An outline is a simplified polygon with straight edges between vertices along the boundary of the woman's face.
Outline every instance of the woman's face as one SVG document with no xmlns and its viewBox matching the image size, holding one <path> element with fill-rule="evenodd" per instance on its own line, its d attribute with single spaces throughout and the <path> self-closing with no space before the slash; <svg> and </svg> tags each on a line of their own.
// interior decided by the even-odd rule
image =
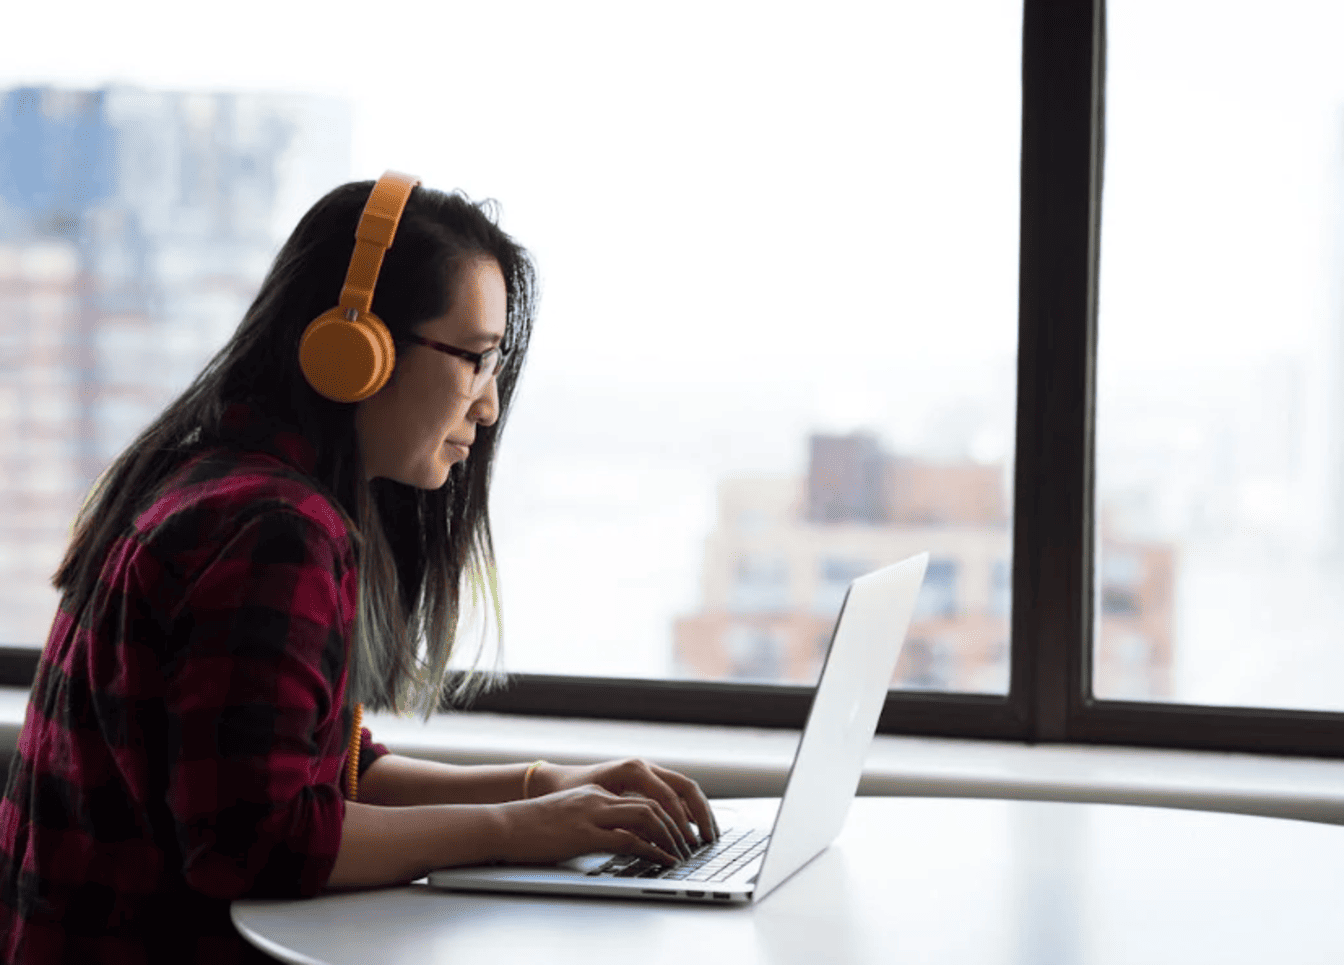
<svg viewBox="0 0 1344 965">
<path fill-rule="evenodd" d="M 478 425 L 492 425 L 498 417 L 498 394 L 495 379 L 491 378 L 477 398 L 469 395 L 474 367 L 471 362 L 416 343 L 398 352 L 392 377 L 380 391 L 357 405 L 355 420 L 357 435 L 368 478 L 383 477 L 423 489 L 440 489 L 454 463 L 466 459 Z M 488 256 L 470 260 L 459 269 L 451 310 L 416 327 L 417 335 L 478 354 L 498 345 L 506 332 L 507 296 L 503 275 L 496 261 Z"/>
</svg>

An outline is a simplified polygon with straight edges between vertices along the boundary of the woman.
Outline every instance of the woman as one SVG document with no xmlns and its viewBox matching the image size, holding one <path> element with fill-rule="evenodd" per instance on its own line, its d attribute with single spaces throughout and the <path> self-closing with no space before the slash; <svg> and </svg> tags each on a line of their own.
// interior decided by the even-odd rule
<svg viewBox="0 0 1344 965">
<path fill-rule="evenodd" d="M 530 257 L 477 205 L 391 172 L 377 183 L 345 184 L 317 202 L 284 245 L 238 331 L 193 383 L 112 465 L 88 499 L 54 583 L 63 595 L 37 675 L 0 814 L 0 946 L 7 961 L 223 962 L 254 957 L 228 923 L 228 902 L 239 897 L 301 897 L 329 888 L 408 882 L 437 866 L 488 861 L 551 862 L 594 850 L 628 852 L 669 863 L 717 831 L 703 793 L 681 774 L 634 760 L 577 768 L 547 764 L 455 767 L 391 755 L 359 724 L 361 706 L 432 712 L 444 694 L 463 577 L 498 601 L 487 501 L 491 462 L 527 349 L 536 299 Z M 449 689 L 466 699 L 490 678 L 469 673 Z"/>
</svg>

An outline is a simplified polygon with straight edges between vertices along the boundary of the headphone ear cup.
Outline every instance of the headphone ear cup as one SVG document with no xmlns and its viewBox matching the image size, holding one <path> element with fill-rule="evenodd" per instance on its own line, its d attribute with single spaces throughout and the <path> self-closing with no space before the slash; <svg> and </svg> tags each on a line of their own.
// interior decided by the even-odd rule
<svg viewBox="0 0 1344 965">
<path fill-rule="evenodd" d="M 333 308 L 310 323 L 302 336 L 299 353 L 300 365 L 306 379 L 315 391 L 333 401 L 348 403 L 358 402 L 375 394 L 387 383 L 395 364 L 395 348 L 391 335 L 384 323 L 371 313 L 359 313 L 353 321 L 346 317 L 346 309 Z"/>
</svg>

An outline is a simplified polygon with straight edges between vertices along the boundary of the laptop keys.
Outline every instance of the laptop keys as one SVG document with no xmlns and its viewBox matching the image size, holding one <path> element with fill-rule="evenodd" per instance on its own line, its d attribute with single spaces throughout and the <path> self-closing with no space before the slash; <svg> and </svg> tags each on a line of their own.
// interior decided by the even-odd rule
<svg viewBox="0 0 1344 965">
<path fill-rule="evenodd" d="M 713 881 L 726 879 L 764 851 L 768 836 L 764 831 L 745 830 L 736 832 L 725 832 L 715 844 L 703 846 L 689 858 L 675 865 L 666 866 L 630 855 L 615 856 L 597 869 L 587 872 L 588 876 L 655 878 L 671 880 Z"/>
</svg>

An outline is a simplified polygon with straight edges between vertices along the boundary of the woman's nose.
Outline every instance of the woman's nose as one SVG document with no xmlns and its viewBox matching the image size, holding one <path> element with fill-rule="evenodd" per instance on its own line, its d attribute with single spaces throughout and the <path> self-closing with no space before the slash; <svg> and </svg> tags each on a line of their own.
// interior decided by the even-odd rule
<svg viewBox="0 0 1344 965">
<path fill-rule="evenodd" d="M 471 417 L 478 425 L 492 426 L 498 418 L 499 404 L 497 378 L 493 377 L 488 380 L 487 384 L 480 397 L 471 406 Z"/>
</svg>

